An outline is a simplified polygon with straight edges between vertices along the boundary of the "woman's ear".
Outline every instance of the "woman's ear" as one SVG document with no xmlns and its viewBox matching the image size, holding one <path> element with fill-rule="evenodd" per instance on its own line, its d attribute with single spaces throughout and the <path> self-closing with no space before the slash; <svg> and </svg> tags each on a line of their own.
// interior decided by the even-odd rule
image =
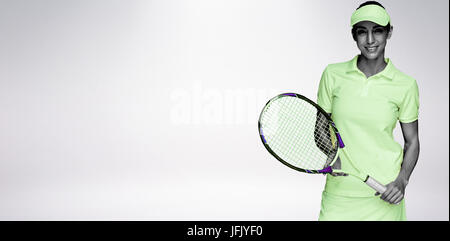
<svg viewBox="0 0 450 241">
<path fill-rule="evenodd" d="M 387 39 L 390 39 L 392 35 L 393 30 L 393 26 L 390 26 L 390 28 L 388 34 Z"/>
</svg>

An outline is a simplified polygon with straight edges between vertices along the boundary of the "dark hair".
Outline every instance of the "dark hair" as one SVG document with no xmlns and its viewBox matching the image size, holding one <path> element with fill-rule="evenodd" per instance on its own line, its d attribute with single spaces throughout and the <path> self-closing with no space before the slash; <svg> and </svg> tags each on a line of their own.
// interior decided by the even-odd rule
<svg viewBox="0 0 450 241">
<path fill-rule="evenodd" d="M 380 3 L 376 1 L 367 1 L 363 3 L 359 5 L 359 6 L 356 10 L 360 9 L 360 8 L 365 6 L 368 5 L 376 5 L 382 7 L 384 9 L 386 8 Z M 388 34 L 390 32 L 391 26 L 389 21 L 388 24 L 384 27 Z M 352 35 L 354 40 L 356 41 L 356 30 L 353 26 L 352 31 Z"/>
<path fill-rule="evenodd" d="M 377 5 L 383 8 L 384 9 L 385 9 L 383 5 L 380 3 L 376 1 L 367 1 L 363 3 L 356 9 L 359 9 L 364 6 L 369 5 Z"/>
</svg>

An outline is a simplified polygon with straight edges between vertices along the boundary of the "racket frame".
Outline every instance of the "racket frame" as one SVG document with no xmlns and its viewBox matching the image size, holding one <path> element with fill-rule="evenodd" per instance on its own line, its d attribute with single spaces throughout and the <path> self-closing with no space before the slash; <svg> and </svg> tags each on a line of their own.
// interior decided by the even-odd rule
<svg viewBox="0 0 450 241">
<path fill-rule="evenodd" d="M 333 170 L 332 166 L 339 157 L 340 151 L 345 146 L 339 132 L 329 114 L 317 104 L 311 100 L 304 96 L 296 93 L 284 93 L 276 96 L 270 99 L 266 104 L 261 112 L 258 122 L 258 129 L 261 140 L 269 153 L 273 156 L 279 161 L 285 165 L 295 170 L 306 173 L 312 174 L 316 174 L 337 173 L 341 173 L 341 172 Z M 297 167 L 285 161 L 274 152 L 268 145 L 263 132 L 261 128 L 261 118 L 267 105 L 272 102 L 279 98 L 284 98 L 289 96 L 298 98 L 303 100 L 307 102 L 313 106 L 326 117 L 334 131 L 339 145 L 338 146 L 336 154 L 332 162 L 327 166 L 320 170 L 310 170 Z M 378 192 L 382 193 L 386 190 L 385 186 L 377 181 L 373 178 L 366 174 L 361 173 L 352 161 L 348 158 L 347 158 L 355 172 L 347 171 L 344 173 L 357 177 L 369 186 Z M 343 153 L 346 155 L 345 150 Z"/>
<path fill-rule="evenodd" d="M 276 96 L 269 100 L 264 107 L 259 117 L 258 124 L 258 129 L 261 140 L 268 152 L 272 154 L 275 158 L 287 166 L 293 169 L 298 171 L 312 174 L 327 173 L 333 173 L 331 166 L 337 159 L 339 155 L 339 149 L 345 146 L 339 133 L 334 123 L 331 118 L 326 111 L 325 111 L 318 105 L 306 97 L 302 95 L 295 93 L 284 93 Z M 263 132 L 261 128 L 261 118 L 265 108 L 270 103 L 276 100 L 276 99 L 288 97 L 289 96 L 298 98 L 303 100 L 314 106 L 314 107 L 324 115 L 331 125 L 335 133 L 339 144 L 339 148 L 337 148 L 337 152 L 332 162 L 326 167 L 320 170 L 312 170 L 300 168 L 293 165 L 285 161 L 274 152 L 268 145 Z"/>
</svg>

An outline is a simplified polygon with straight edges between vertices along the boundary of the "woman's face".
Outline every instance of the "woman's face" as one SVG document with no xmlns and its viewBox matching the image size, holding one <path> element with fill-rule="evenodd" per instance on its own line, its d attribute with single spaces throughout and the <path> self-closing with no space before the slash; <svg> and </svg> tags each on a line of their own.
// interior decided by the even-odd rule
<svg viewBox="0 0 450 241">
<path fill-rule="evenodd" d="M 388 32 L 386 28 L 375 23 L 368 21 L 363 21 L 355 24 L 354 29 L 355 27 L 354 35 L 357 45 L 360 50 L 362 55 L 368 59 L 376 59 L 379 57 L 384 57 L 384 53 L 386 44 L 392 33 L 392 29 Z"/>
</svg>

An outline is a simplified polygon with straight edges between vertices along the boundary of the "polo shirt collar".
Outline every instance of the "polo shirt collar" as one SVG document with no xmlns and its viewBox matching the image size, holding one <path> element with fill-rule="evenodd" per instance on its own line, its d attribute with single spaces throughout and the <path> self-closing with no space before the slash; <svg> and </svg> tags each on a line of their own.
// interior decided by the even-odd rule
<svg viewBox="0 0 450 241">
<path fill-rule="evenodd" d="M 392 63 L 392 62 L 389 58 L 385 58 L 385 60 L 387 63 L 386 67 L 379 73 L 378 72 L 375 76 L 381 75 L 385 77 L 390 80 L 393 80 L 395 73 L 396 68 L 395 67 Z M 350 61 L 349 62 L 346 73 L 355 72 L 362 72 L 358 69 L 357 64 L 357 60 L 359 56 L 360 55 L 357 55 Z"/>
</svg>

